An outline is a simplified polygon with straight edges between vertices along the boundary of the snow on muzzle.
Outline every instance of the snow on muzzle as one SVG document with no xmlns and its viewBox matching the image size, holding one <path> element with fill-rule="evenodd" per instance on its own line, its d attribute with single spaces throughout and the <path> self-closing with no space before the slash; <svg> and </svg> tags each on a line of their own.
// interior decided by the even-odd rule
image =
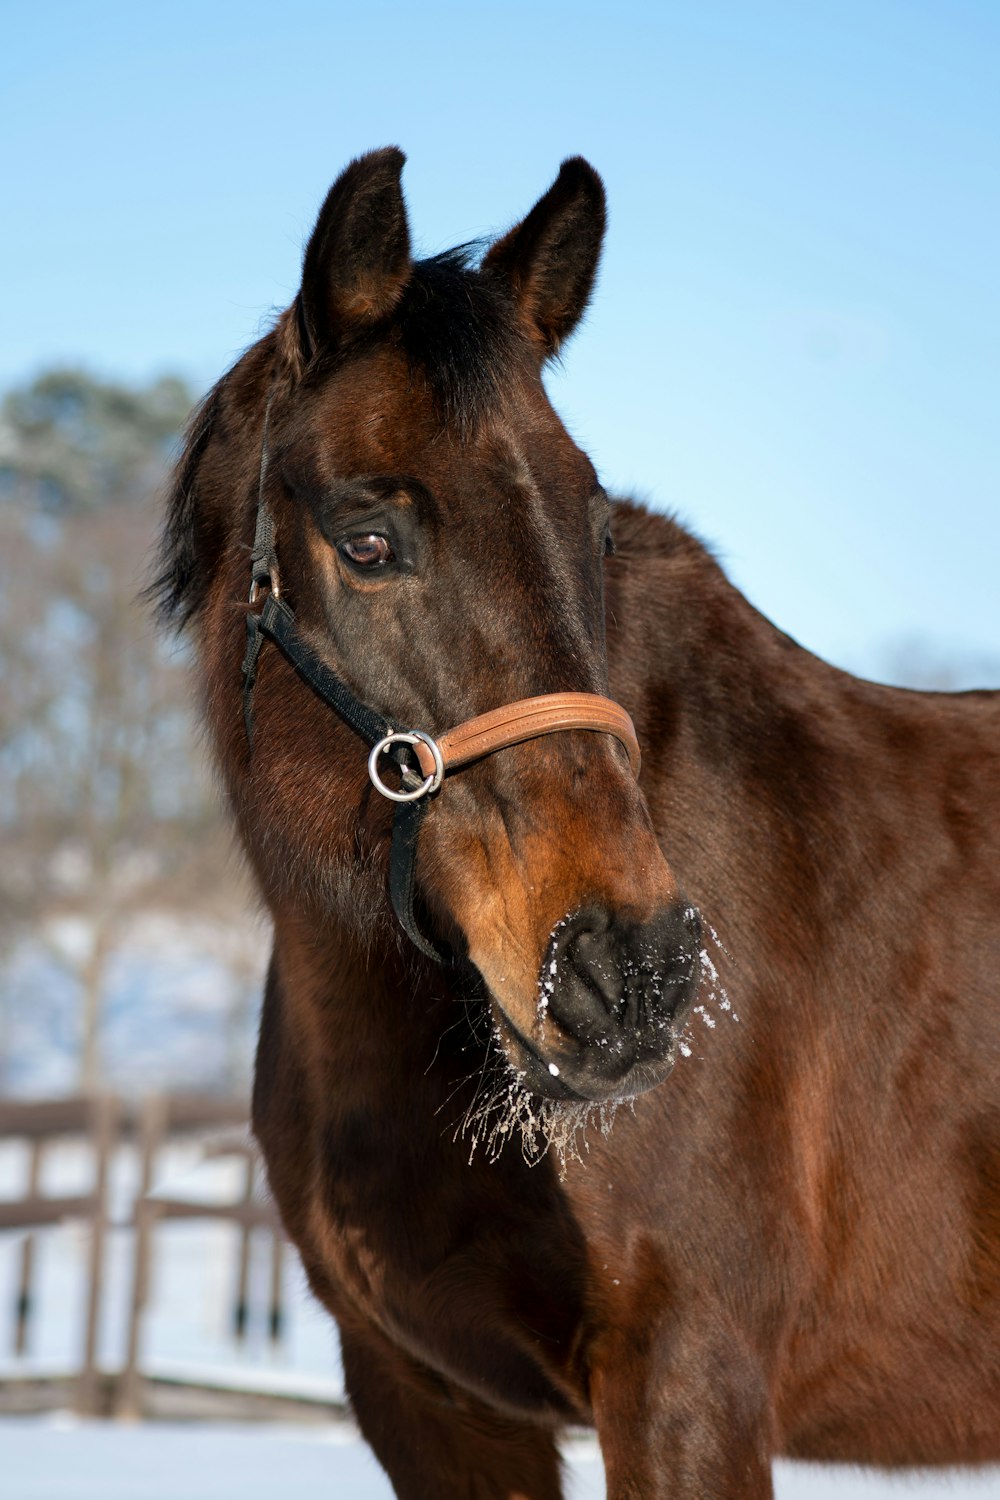
<svg viewBox="0 0 1000 1500">
<path fill-rule="evenodd" d="M 678 901 L 643 922 L 631 921 L 598 905 L 583 907 L 564 918 L 552 933 L 540 969 L 536 1015 L 526 1035 L 500 1006 L 494 1009 L 501 1041 L 525 1089 L 551 1098 L 596 1101 L 634 1096 L 663 1080 L 673 1063 L 678 1035 L 690 1011 L 698 984 L 701 924 L 692 906 Z"/>
</svg>

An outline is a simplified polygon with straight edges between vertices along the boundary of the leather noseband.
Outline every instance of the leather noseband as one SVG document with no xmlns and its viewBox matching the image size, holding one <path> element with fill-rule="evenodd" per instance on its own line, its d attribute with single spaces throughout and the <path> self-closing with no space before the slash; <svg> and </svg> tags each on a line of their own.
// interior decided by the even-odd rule
<svg viewBox="0 0 1000 1500">
<path fill-rule="evenodd" d="M 627 751 L 633 775 L 638 777 L 641 759 L 639 746 L 631 718 L 621 706 L 606 697 L 584 693 L 567 692 L 549 694 L 516 701 L 467 721 L 437 739 L 446 774 L 496 751 L 552 732 L 579 729 L 608 733 L 617 738 Z M 428 746 L 418 740 L 413 750 L 425 776 L 434 771 L 433 755 Z"/>
</svg>

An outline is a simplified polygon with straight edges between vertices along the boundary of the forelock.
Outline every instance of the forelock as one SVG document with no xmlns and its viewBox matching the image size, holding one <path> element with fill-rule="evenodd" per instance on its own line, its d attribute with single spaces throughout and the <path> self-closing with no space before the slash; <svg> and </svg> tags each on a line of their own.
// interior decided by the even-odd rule
<svg viewBox="0 0 1000 1500">
<path fill-rule="evenodd" d="M 424 373 L 447 421 L 456 423 L 462 431 L 472 430 L 496 405 L 524 358 L 524 339 L 511 298 L 497 281 L 475 268 L 476 245 L 464 245 L 416 263 L 398 310 L 398 327 L 411 367 Z"/>
</svg>

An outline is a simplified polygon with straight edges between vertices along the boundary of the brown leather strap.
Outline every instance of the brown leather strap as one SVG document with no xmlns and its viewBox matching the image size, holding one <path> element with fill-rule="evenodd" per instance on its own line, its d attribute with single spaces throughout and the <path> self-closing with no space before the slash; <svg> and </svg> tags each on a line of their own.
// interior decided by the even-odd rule
<svg viewBox="0 0 1000 1500">
<path fill-rule="evenodd" d="M 517 701 L 467 721 L 446 733 L 437 740 L 446 772 L 503 748 L 556 731 L 579 729 L 608 733 L 616 737 L 626 749 L 633 774 L 639 776 L 640 750 L 631 718 L 621 706 L 604 697 L 582 693 L 556 693 Z M 424 776 L 434 775 L 434 758 L 429 746 L 418 742 L 413 748 Z"/>
</svg>

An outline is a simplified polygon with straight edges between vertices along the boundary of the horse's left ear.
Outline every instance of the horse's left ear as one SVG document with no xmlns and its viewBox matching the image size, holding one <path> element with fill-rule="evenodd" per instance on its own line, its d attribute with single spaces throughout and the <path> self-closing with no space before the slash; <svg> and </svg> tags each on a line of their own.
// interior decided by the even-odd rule
<svg viewBox="0 0 1000 1500">
<path fill-rule="evenodd" d="M 576 326 L 591 296 L 606 223 L 605 191 L 599 174 L 580 156 L 564 161 L 554 184 L 520 223 L 492 246 L 483 260 L 483 269 L 506 278 L 534 337 L 541 343 L 544 358 L 554 354 Z"/>
</svg>

